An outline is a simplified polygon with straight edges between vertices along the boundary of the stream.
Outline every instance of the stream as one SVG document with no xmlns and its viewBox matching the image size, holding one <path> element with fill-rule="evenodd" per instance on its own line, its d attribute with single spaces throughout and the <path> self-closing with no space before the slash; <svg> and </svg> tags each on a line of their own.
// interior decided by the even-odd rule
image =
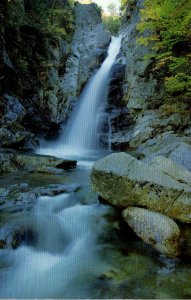
<svg viewBox="0 0 191 300">
<path fill-rule="evenodd" d="M 17 249 L 6 249 L 0 250 L 0 298 L 32 299 L 65 299 L 126 298 L 158 298 L 162 299 L 179 298 L 188 299 L 191 295 L 191 279 L 190 264 L 182 259 L 171 259 L 158 254 L 138 238 L 134 234 L 120 217 L 120 212 L 103 202 L 91 188 L 90 173 L 94 161 L 111 153 L 110 146 L 110 129 L 107 111 L 107 93 L 111 68 L 120 49 L 121 37 L 112 39 L 108 52 L 108 56 L 99 69 L 86 86 L 72 115 L 60 138 L 57 142 L 44 143 L 37 153 L 51 155 L 58 157 L 77 159 L 78 163 L 76 168 L 65 172 L 64 175 L 41 175 L 17 173 L 0 178 L 0 184 L 26 183 L 33 188 L 41 186 L 48 188 L 54 184 L 63 184 L 67 186 L 67 191 L 54 196 L 41 196 L 31 210 L 6 214 L 6 221 L 11 227 L 15 224 L 29 228 L 33 233 L 33 237 L 23 241 Z M 1 221 L 0 226 L 4 225 L 5 221 Z"/>
</svg>

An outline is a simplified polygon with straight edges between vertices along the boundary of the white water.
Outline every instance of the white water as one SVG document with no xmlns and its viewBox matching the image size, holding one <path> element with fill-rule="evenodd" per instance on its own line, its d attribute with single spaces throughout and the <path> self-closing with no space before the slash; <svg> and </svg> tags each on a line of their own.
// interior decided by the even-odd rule
<svg viewBox="0 0 191 300">
<path fill-rule="evenodd" d="M 58 142 L 54 143 L 50 143 L 44 148 L 40 148 L 38 151 L 39 154 L 47 154 L 59 157 L 84 156 L 89 155 L 95 150 L 104 149 L 108 149 L 110 132 L 108 116 L 105 110 L 107 103 L 108 87 L 110 72 L 113 64 L 120 49 L 121 41 L 121 36 L 117 37 L 112 37 L 112 40 L 108 50 L 108 55 L 100 68 L 97 72 L 87 84 L 84 89 L 79 99 L 79 101 L 63 133 Z"/>
<path fill-rule="evenodd" d="M 11 266 L 0 272 L 0 298 L 28 298 L 32 299 L 37 298 L 63 298 L 65 299 L 91 296 L 91 291 L 90 286 L 95 282 L 93 281 L 108 269 L 107 264 L 100 258 L 99 253 L 102 246 L 98 244 L 97 239 L 108 226 L 104 216 L 109 211 L 108 207 L 99 204 L 87 205 L 83 205 L 79 203 L 74 204 L 69 195 L 65 194 L 55 197 L 41 197 L 28 218 L 28 223 L 32 224 L 33 230 L 37 232 L 38 236 L 38 241 L 36 247 L 22 246 L 13 251 L 9 250 L 4 250 L 3 254 L 7 264 Z"/>
</svg>

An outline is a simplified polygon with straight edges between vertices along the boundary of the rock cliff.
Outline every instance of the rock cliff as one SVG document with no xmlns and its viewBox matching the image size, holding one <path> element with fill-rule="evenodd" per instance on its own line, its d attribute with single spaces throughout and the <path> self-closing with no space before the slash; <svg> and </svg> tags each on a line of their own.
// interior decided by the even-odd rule
<svg viewBox="0 0 191 300">
<path fill-rule="evenodd" d="M 35 136 L 40 134 L 44 135 L 58 129 L 60 123 L 65 121 L 68 116 L 83 86 L 107 54 L 106 50 L 110 39 L 110 35 L 105 29 L 102 23 L 100 12 L 97 6 L 93 4 L 85 5 L 77 3 L 74 8 L 75 21 L 73 38 L 71 40 L 71 33 L 64 38 L 60 36 L 49 36 L 49 33 L 43 34 L 42 30 L 43 24 L 38 28 L 37 23 L 24 25 L 26 18 L 31 15 L 31 10 L 27 11 L 28 7 L 20 0 L 18 4 L 12 3 L 8 5 L 2 3 L 2 29 L 1 34 L 0 93 L 1 98 L 0 105 L 0 112 L 1 116 L 0 125 L 0 146 L 4 147 L 23 148 L 32 148 L 36 146 Z M 16 14 L 18 19 L 16 24 L 12 26 L 7 25 L 6 20 L 12 13 Z"/>
</svg>

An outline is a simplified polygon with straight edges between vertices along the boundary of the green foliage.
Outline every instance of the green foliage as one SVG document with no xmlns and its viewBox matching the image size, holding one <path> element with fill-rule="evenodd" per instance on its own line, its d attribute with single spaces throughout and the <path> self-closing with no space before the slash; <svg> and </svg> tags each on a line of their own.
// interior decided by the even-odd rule
<svg viewBox="0 0 191 300">
<path fill-rule="evenodd" d="M 121 24 L 121 20 L 119 16 L 104 16 L 103 19 L 103 21 L 106 27 L 111 34 L 115 36 L 117 35 Z"/>
<path fill-rule="evenodd" d="M 105 25 L 108 30 L 113 36 L 117 35 L 121 24 L 121 20 L 119 15 L 117 9 L 116 5 L 114 3 L 110 3 L 107 8 L 108 8 L 109 15 L 103 15 L 103 18 L 102 18 Z"/>
<path fill-rule="evenodd" d="M 14 27 L 18 28 L 23 25 L 29 25 L 37 29 L 45 35 L 46 34 L 55 38 L 65 38 L 66 40 L 70 40 L 73 34 L 74 30 L 74 12 L 73 7 L 74 3 L 73 0 L 68 1 L 50 0 L 25 0 L 23 6 L 22 1 L 18 0 L 4 0 L 5 2 L 4 8 L 5 12 L 4 19 L 5 25 Z"/>
<path fill-rule="evenodd" d="M 21 98 L 26 96 L 33 95 L 34 91 L 40 86 L 44 86 L 46 83 L 52 60 L 52 52 L 55 47 L 59 47 L 62 40 L 70 42 L 72 38 L 74 30 L 74 0 L 0 0 L 0 47 L 5 47 L 14 68 L 5 73 L 4 68 L 4 64 L 0 62 L 0 82 L 3 89 L 10 85 L 10 78 L 9 73 L 11 73 L 11 81 L 14 82 L 13 88 L 19 93 Z M 63 66 L 69 54 L 69 50 L 68 49 L 64 55 L 63 53 Z"/>
<path fill-rule="evenodd" d="M 109 12 L 111 16 L 117 15 L 117 8 L 115 3 L 110 3 L 107 7 Z"/>
<path fill-rule="evenodd" d="M 164 75 L 164 81 L 167 94 L 167 98 L 175 99 L 175 98 L 181 101 L 189 101 L 191 94 L 191 32 L 191 1 L 183 0 L 145 0 L 144 7 L 141 11 L 141 20 L 138 27 L 141 33 L 146 32 L 139 40 L 140 43 L 144 45 L 153 45 L 154 54 L 151 55 L 155 62 L 155 70 L 161 71 Z"/>
<path fill-rule="evenodd" d="M 171 104 L 166 103 L 161 106 L 160 105 L 159 111 L 162 118 L 171 116 L 171 115 L 176 113 L 180 114 L 184 116 L 186 115 L 190 115 L 190 111 L 187 106 L 188 105 L 184 105 L 186 104 L 179 102 L 181 103 L 169 103 Z"/>
</svg>

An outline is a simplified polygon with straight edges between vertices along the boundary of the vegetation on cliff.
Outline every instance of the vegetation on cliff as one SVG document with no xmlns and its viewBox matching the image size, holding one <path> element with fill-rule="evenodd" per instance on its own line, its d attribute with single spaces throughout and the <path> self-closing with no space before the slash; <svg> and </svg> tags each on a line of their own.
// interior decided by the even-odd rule
<svg viewBox="0 0 191 300">
<path fill-rule="evenodd" d="M 110 3 L 108 6 L 108 13 L 104 14 L 106 13 L 101 14 L 103 15 L 102 19 L 106 27 L 111 34 L 115 36 L 118 34 L 120 27 L 121 23 L 121 19 L 116 7 L 115 3 Z"/>
<path fill-rule="evenodd" d="M 15 93 L 14 92 L 22 98 L 23 97 L 32 95 L 35 88 L 40 85 L 44 85 L 46 77 L 50 67 L 51 55 L 49 50 L 52 48 L 59 47 L 62 40 L 70 43 L 74 29 L 74 18 L 73 1 L 45 0 L 13 0 L 3 0 L 0 4 L 0 44 L 2 51 L 0 59 L 0 93 L 9 92 Z M 7 61 L 10 62 L 7 67 Z"/>
<path fill-rule="evenodd" d="M 152 44 L 153 46 L 154 53 L 152 57 L 154 64 L 155 71 L 159 71 L 159 76 L 164 77 L 164 81 L 167 98 L 170 102 L 175 101 L 189 103 L 191 95 L 191 26 L 190 28 L 191 20 L 191 2 L 183 0 L 144 0 L 144 7 L 141 11 L 141 20 L 138 27 L 141 32 L 148 32 L 138 40 L 145 45 Z"/>
</svg>

